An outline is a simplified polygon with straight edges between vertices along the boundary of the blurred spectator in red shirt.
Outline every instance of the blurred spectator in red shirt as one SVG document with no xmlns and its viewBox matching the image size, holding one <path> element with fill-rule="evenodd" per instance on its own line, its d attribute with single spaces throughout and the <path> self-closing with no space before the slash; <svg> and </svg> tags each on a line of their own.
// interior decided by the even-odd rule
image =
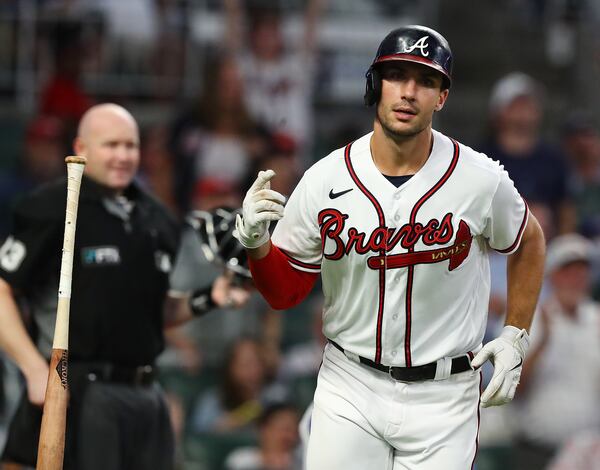
<svg viewBox="0 0 600 470">
<path fill-rule="evenodd" d="M 7 233 L 10 209 L 11 205 L 18 196 L 46 182 L 53 180 L 65 172 L 64 159 L 67 155 L 69 147 L 65 138 L 65 126 L 60 119 L 50 116 L 40 116 L 31 121 L 27 127 L 23 144 L 22 152 L 16 169 L 5 173 L 0 173 L 0 237 Z"/>
<path fill-rule="evenodd" d="M 81 40 L 81 27 L 78 23 L 66 22 L 60 22 L 54 25 L 50 33 L 54 69 L 53 74 L 41 92 L 40 105 L 41 114 L 56 116 L 64 120 L 69 125 L 75 125 L 87 109 L 95 103 L 85 92 L 80 85 L 81 65 L 83 61 L 84 51 Z"/>
</svg>

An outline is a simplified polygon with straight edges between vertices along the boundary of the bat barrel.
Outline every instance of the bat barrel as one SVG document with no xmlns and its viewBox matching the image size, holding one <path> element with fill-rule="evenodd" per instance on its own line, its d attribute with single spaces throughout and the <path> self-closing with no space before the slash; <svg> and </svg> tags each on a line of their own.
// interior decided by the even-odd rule
<svg viewBox="0 0 600 470">
<path fill-rule="evenodd" d="M 53 349 L 51 358 L 49 375 L 41 427 L 36 470 L 63 470 L 66 422 L 66 413 L 68 402 L 67 374 L 68 354 L 67 350 Z"/>
</svg>

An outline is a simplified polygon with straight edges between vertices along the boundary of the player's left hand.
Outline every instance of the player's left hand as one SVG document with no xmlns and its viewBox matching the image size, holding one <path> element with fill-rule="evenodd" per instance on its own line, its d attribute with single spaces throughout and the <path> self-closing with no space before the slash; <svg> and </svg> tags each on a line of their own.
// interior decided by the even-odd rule
<svg viewBox="0 0 600 470">
<path fill-rule="evenodd" d="M 520 377 L 524 358 L 529 346 L 529 337 L 526 330 L 507 325 L 498 338 L 487 343 L 472 361 L 472 366 L 477 369 L 489 359 L 494 364 L 494 371 L 492 379 L 481 396 L 481 405 L 485 407 L 502 405 L 508 403 L 513 399 Z"/>
</svg>

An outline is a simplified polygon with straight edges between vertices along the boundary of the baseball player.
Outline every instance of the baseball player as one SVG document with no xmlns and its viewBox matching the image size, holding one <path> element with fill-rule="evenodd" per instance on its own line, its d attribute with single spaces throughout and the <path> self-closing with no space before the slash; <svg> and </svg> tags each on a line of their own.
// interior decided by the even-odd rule
<svg viewBox="0 0 600 470">
<path fill-rule="evenodd" d="M 461 470 L 472 468 L 477 449 L 479 406 L 501 405 L 512 400 L 529 342 L 527 334 L 539 292 L 544 262 L 544 242 L 541 229 L 501 165 L 431 128 L 432 115 L 444 107 L 451 83 L 452 55 L 448 42 L 437 31 L 421 26 L 406 26 L 393 31 L 384 38 L 366 75 L 365 105 L 375 106 L 374 131 L 323 158 L 307 170 L 284 208 L 285 197 L 269 189 L 273 171 L 261 171 L 244 199 L 242 216 L 236 221 L 239 240 L 248 250 L 255 285 L 274 308 L 287 308 L 303 300 L 321 272 L 324 295 L 323 330 L 328 341 L 318 379 L 307 456 L 307 469 L 358 469 Z M 490 286 L 488 256 L 489 249 L 508 255 L 508 309 L 505 327 L 500 336 L 482 347 Z M 474 371 L 490 358 L 496 368 L 491 382 L 480 397 L 480 374 Z M 270 241 L 268 223 L 279 219 Z"/>
</svg>

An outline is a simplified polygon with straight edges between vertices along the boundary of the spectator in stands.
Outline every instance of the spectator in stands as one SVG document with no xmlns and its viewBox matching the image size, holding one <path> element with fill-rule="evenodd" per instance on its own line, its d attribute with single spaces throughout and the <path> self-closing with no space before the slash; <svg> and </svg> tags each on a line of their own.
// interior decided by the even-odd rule
<svg viewBox="0 0 600 470">
<path fill-rule="evenodd" d="M 491 136 L 481 149 L 484 153 L 503 164 L 513 179 L 518 190 L 529 203 L 543 204 L 551 208 L 559 234 L 574 230 L 574 211 L 568 191 L 568 177 L 569 173 L 565 158 L 558 148 L 543 140 L 541 136 L 542 112 L 543 101 L 540 86 L 532 77 L 519 72 L 515 72 L 507 75 L 498 81 L 493 88 L 490 99 Z"/>
<path fill-rule="evenodd" d="M 285 195 L 289 196 L 300 179 L 300 172 L 298 166 L 298 148 L 293 140 L 283 134 L 265 135 L 265 149 L 262 155 L 255 159 L 251 168 L 246 176 L 246 183 L 243 187 L 249 187 L 254 180 L 259 170 L 266 168 L 272 168 L 278 176 L 277 181 L 271 181 L 271 189 Z"/>
<path fill-rule="evenodd" d="M 297 410 L 291 405 L 283 403 L 267 407 L 261 415 L 258 421 L 259 435 L 259 447 L 244 447 L 237 449 L 230 454 L 226 461 L 225 466 L 227 470 L 301 470 L 300 457 L 298 453 L 298 445 L 299 441 L 298 430 L 299 418 Z"/>
<path fill-rule="evenodd" d="M 46 116 L 42 115 L 31 121 L 27 128 L 23 148 L 23 154 L 20 160 L 19 175 L 24 189 L 29 190 L 65 174 L 65 166 L 64 159 L 67 155 L 68 147 L 66 143 L 65 126 L 61 120 L 53 116 Z"/>
<path fill-rule="evenodd" d="M 42 114 L 56 116 L 63 120 L 67 126 L 72 127 L 73 134 L 76 125 L 81 117 L 94 103 L 92 99 L 83 89 L 80 82 L 82 59 L 84 52 L 81 37 L 82 32 L 80 23 L 74 22 L 57 22 L 51 29 L 51 48 L 54 70 L 49 80 L 41 92 L 40 103 L 40 110 Z"/>
<path fill-rule="evenodd" d="M 199 400 L 193 413 L 191 426 L 195 432 L 213 432 L 222 433 L 239 431 L 244 432 L 254 432 L 256 421 L 267 404 L 282 401 L 285 397 L 285 391 L 278 385 L 269 386 L 266 382 L 265 375 L 265 369 L 261 355 L 261 348 L 258 341 L 248 338 L 241 338 L 234 343 L 227 354 L 220 379 L 220 387 L 206 392 Z"/>
<path fill-rule="evenodd" d="M 152 57 L 153 75 L 170 79 L 162 83 L 171 85 L 159 88 L 159 93 L 167 96 L 173 96 L 177 91 L 177 85 L 181 86 L 185 72 L 185 60 L 186 36 L 189 31 L 188 21 L 190 16 L 186 14 L 187 5 L 179 0 L 154 0 L 155 6 L 154 18 L 157 30 Z M 181 76 L 181 80 L 179 83 L 174 79 Z"/>
<path fill-rule="evenodd" d="M 168 147 L 168 129 L 163 125 L 158 124 L 144 131 L 142 141 L 143 143 L 141 165 L 141 178 L 153 193 L 172 211 L 177 215 L 177 205 L 175 201 L 175 194 L 173 170 L 173 159 Z"/>
<path fill-rule="evenodd" d="M 0 173 L 0 238 L 8 232 L 9 213 L 12 205 L 19 196 L 42 184 L 53 180 L 65 172 L 64 159 L 67 155 L 67 145 L 65 141 L 65 126 L 60 119 L 50 116 L 39 116 L 31 121 L 27 127 L 21 154 L 16 171 Z"/>
<path fill-rule="evenodd" d="M 221 56 L 206 67 L 206 75 L 203 81 L 203 89 L 200 99 L 189 109 L 182 111 L 173 124 L 170 140 L 171 151 L 174 155 L 176 162 L 175 173 L 178 205 L 182 213 L 187 212 L 191 205 L 197 209 L 209 209 L 219 206 L 237 207 L 241 205 L 240 185 L 256 153 L 263 151 L 258 127 L 249 115 L 244 105 L 242 83 L 236 63 L 229 58 Z"/>
<path fill-rule="evenodd" d="M 274 8 L 251 8 L 246 23 L 240 0 L 225 0 L 224 5 L 227 18 L 226 31 L 226 43 L 228 50 L 235 58 L 240 67 L 245 89 L 245 100 L 251 115 L 257 120 L 268 127 L 271 132 L 286 134 L 294 139 L 300 150 L 300 154 L 304 154 L 311 138 L 312 116 L 312 86 L 316 67 L 315 58 L 317 23 L 324 0 L 308 0 L 304 20 L 303 35 L 292 48 L 285 43 L 280 12 Z"/>
<path fill-rule="evenodd" d="M 568 117 L 563 126 L 562 139 L 563 147 L 573 170 L 571 184 L 574 195 L 574 201 L 576 209 L 578 231 L 589 237 L 600 237 L 600 133 L 589 114 L 579 111 Z"/>
<path fill-rule="evenodd" d="M 557 237 L 549 244 L 546 262 L 546 274 L 553 290 L 547 300 L 542 303 L 532 325 L 530 353 L 524 364 L 518 397 L 520 438 L 517 444 L 518 470 L 543 469 L 555 453 L 567 440 L 578 432 L 600 429 L 600 409 L 597 404 L 600 393 L 600 304 L 589 299 L 590 277 L 590 268 L 593 246 L 588 240 L 578 234 L 568 234 Z"/>
<path fill-rule="evenodd" d="M 546 470 L 600 470 L 600 431 L 591 431 L 578 434 L 568 441 L 553 460 Z"/>
<path fill-rule="evenodd" d="M 281 379 L 287 382 L 292 382 L 297 379 L 308 377 L 316 377 L 322 361 L 323 351 L 327 340 L 322 332 L 322 322 L 323 300 L 320 295 L 316 300 L 312 301 L 310 315 L 312 319 L 311 331 L 312 335 L 309 340 L 295 345 L 289 349 L 283 357 L 280 368 L 279 374 Z"/>
</svg>

